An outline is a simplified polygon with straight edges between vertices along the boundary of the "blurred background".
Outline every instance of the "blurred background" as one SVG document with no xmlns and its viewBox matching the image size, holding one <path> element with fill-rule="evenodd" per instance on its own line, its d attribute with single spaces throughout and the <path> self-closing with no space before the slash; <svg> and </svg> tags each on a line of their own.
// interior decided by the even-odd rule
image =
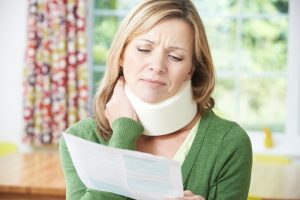
<svg viewBox="0 0 300 200">
<path fill-rule="evenodd" d="M 84 0 L 72 1 L 30 0 L 26 1 L 12 0 L 8 1 L 2 0 L 0 4 L 0 23 L 1 27 L 0 40 L 0 146 L 0 155 L 7 155 L 11 152 L 57 152 L 57 144 L 63 130 L 80 119 L 92 116 L 92 100 L 98 85 L 106 69 L 106 59 L 111 42 L 120 22 L 128 12 L 140 0 Z M 224 0 L 220 1 L 202 0 L 193 0 L 204 23 L 217 73 L 217 82 L 213 96 L 216 102 L 215 112 L 221 116 L 238 122 L 248 132 L 252 142 L 256 164 L 251 192 L 253 197 L 300 199 L 300 194 L 293 188 L 300 188 L 300 78 L 300 0 Z M 267 171 L 271 173 L 266 181 L 276 184 L 270 186 L 269 182 L 263 182 L 259 177 Z"/>
</svg>

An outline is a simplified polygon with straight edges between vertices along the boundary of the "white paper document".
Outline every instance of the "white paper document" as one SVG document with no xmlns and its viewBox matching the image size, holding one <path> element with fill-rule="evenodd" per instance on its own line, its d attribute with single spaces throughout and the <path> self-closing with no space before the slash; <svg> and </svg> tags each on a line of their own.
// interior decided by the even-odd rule
<svg viewBox="0 0 300 200">
<path fill-rule="evenodd" d="M 72 160 L 78 175 L 87 188 L 114 193 L 129 197 L 134 199 L 149 200 L 164 199 L 167 197 L 183 197 L 183 189 L 181 171 L 181 167 L 179 162 L 149 154 L 133 151 L 114 148 L 91 142 L 69 134 L 65 133 L 63 135 Z"/>
</svg>

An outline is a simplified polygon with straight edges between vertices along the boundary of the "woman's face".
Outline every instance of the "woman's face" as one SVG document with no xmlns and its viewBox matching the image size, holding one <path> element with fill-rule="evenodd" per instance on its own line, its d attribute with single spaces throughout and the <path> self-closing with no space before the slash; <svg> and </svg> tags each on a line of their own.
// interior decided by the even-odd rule
<svg viewBox="0 0 300 200">
<path fill-rule="evenodd" d="M 193 40 L 193 31 L 189 24 L 182 20 L 178 19 L 170 19 L 156 25 L 148 32 L 135 37 L 126 47 L 121 59 L 120 63 L 123 68 L 124 76 L 127 84 L 139 98 L 148 103 L 156 103 L 166 99 L 175 95 L 185 81 L 191 79 L 193 69 L 192 64 Z"/>
</svg>

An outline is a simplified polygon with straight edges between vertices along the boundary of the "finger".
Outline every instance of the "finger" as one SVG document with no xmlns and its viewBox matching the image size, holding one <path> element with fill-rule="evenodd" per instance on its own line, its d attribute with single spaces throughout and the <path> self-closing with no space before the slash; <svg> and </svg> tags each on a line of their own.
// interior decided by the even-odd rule
<svg viewBox="0 0 300 200">
<path fill-rule="evenodd" d="M 196 195 L 192 198 L 194 198 L 194 200 L 205 200 L 202 196 Z"/>
<path fill-rule="evenodd" d="M 192 197 L 195 195 L 189 190 L 185 190 L 184 193 L 184 197 Z"/>
</svg>

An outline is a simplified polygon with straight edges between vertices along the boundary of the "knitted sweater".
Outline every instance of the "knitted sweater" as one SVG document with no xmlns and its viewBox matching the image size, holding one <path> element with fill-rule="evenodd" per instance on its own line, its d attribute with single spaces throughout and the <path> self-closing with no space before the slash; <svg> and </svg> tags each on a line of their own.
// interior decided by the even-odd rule
<svg viewBox="0 0 300 200">
<path fill-rule="evenodd" d="M 202 116 L 195 138 L 187 156 L 182 165 L 182 174 L 184 190 L 190 190 L 195 194 L 203 196 L 207 200 L 246 200 L 248 193 L 250 182 L 252 162 L 252 151 L 250 139 L 244 130 L 238 124 L 223 119 L 217 116 L 212 111 Z M 113 147 L 134 150 L 136 141 L 144 130 L 141 124 L 128 118 L 119 118 L 112 124 L 113 134 L 107 142 L 97 133 L 94 119 L 85 119 L 70 127 L 66 132 L 71 134 L 93 142 Z M 60 140 L 60 156 L 65 177 L 66 185 L 66 199 L 71 200 L 83 199 L 88 200 L 100 199 L 107 200 L 125 200 L 129 198 L 115 194 L 86 188 L 78 176 L 74 167 L 64 140 Z"/>
</svg>

